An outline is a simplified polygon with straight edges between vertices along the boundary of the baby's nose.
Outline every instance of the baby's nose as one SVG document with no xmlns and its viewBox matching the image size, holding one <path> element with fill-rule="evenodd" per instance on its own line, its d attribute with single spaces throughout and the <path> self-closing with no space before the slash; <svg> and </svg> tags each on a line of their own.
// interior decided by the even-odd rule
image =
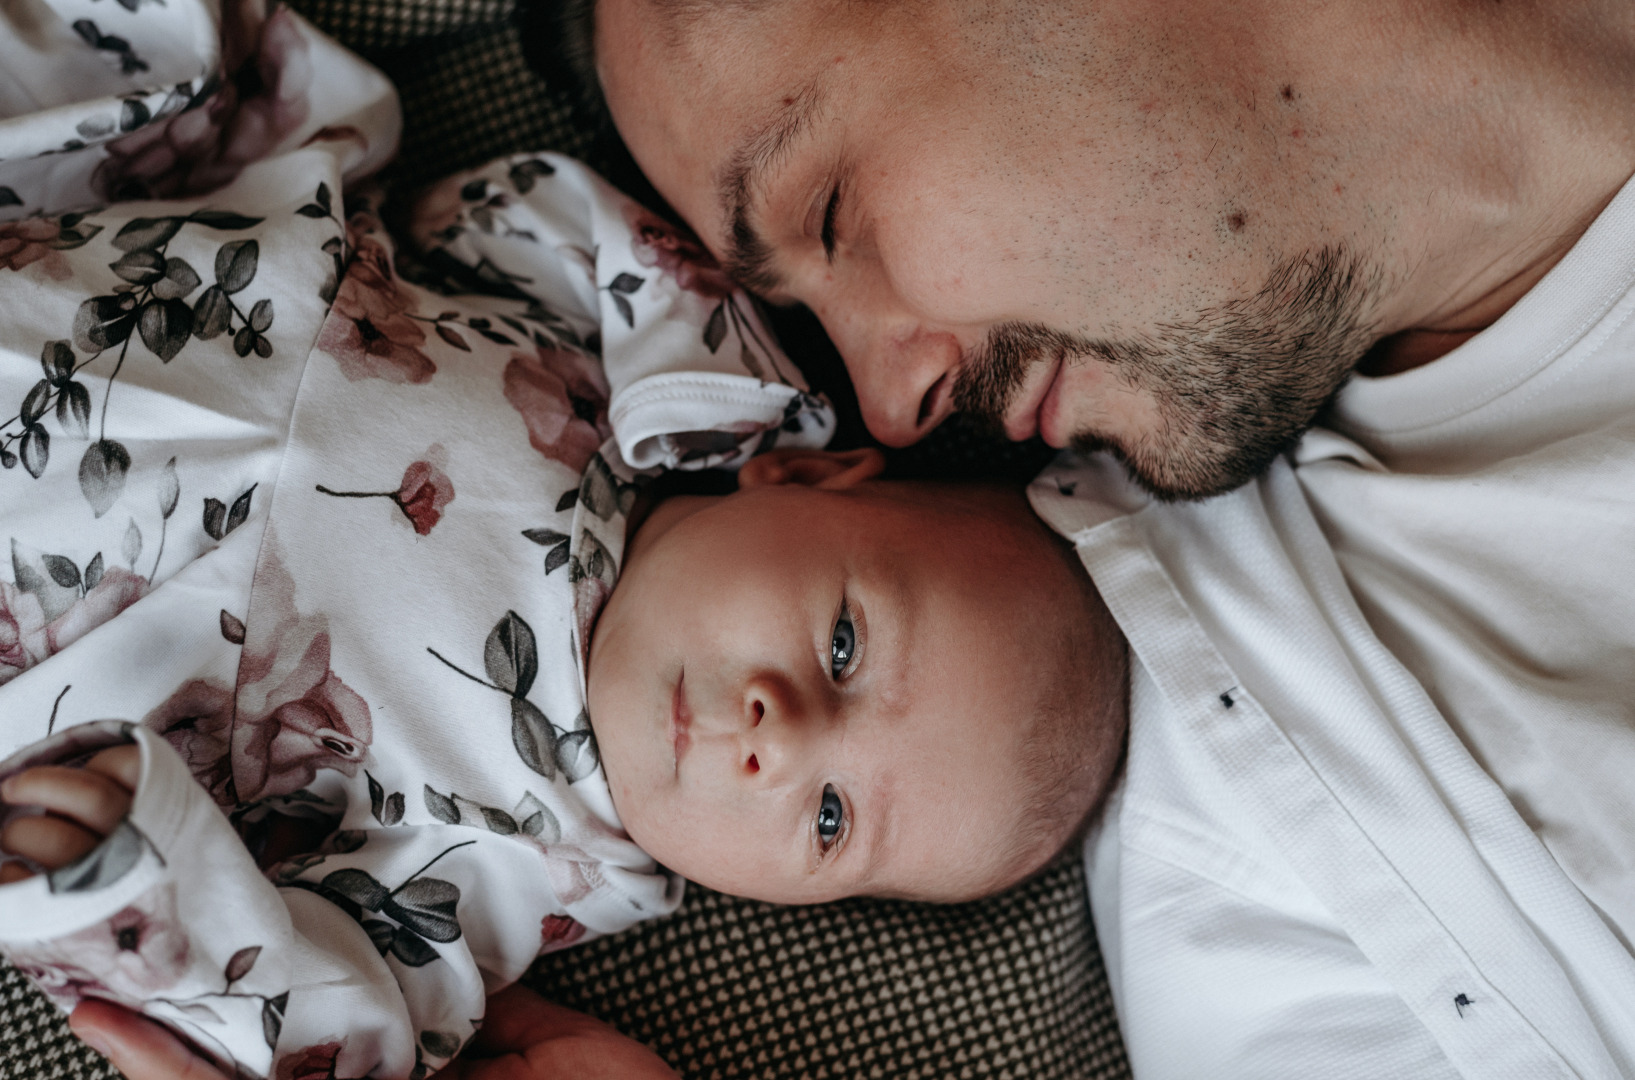
<svg viewBox="0 0 1635 1080">
<path fill-rule="evenodd" d="M 775 675 L 754 677 L 746 683 L 741 714 L 740 741 L 741 772 L 745 777 L 768 779 L 778 776 L 800 756 L 802 746 L 811 736 L 809 720 L 797 690 L 787 679 Z"/>
<path fill-rule="evenodd" d="M 798 692 L 787 677 L 778 672 L 758 672 L 745 681 L 740 709 L 741 723 L 746 732 L 757 733 L 770 722 L 774 729 L 790 722 L 799 709 Z"/>
</svg>

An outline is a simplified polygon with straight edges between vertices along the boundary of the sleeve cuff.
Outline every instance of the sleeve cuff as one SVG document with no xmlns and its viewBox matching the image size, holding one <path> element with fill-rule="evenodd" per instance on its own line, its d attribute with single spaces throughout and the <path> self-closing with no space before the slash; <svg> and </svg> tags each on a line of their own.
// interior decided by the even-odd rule
<svg viewBox="0 0 1635 1080">
<path fill-rule="evenodd" d="M 610 403 L 609 418 L 622 455 L 632 468 L 736 468 L 754 454 L 776 446 L 822 448 L 834 433 L 833 411 L 826 400 L 786 385 L 765 382 L 743 375 L 715 372 L 673 372 L 646 376 L 619 392 Z"/>
</svg>

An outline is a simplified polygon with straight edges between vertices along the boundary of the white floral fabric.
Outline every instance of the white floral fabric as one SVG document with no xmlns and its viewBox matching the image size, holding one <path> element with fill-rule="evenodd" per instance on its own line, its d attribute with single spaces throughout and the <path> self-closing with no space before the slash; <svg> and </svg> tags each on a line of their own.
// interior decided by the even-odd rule
<svg viewBox="0 0 1635 1080">
<path fill-rule="evenodd" d="M 0 889 L 0 948 L 68 1009 L 88 995 L 120 1002 L 164 1020 L 229 1069 L 256 1076 L 423 1077 L 456 1054 L 480 1024 L 486 996 L 519 976 L 537 954 L 674 909 L 682 886 L 624 836 L 607 790 L 583 693 L 586 635 L 619 575 L 626 511 L 655 468 L 731 466 L 772 445 L 823 445 L 834 427 L 828 404 L 809 394 L 752 307 L 693 242 L 568 158 L 527 154 L 448 180 L 413 213 L 417 273 L 407 281 L 356 177 L 391 153 L 398 125 L 390 87 L 291 13 L 229 0 L 217 21 L 213 4 L 120 2 L 97 13 L 211 26 L 186 94 L 101 143 L 65 133 L 167 89 L 144 84 L 162 66 L 131 36 L 114 98 L 89 99 L 42 76 L 1 90 L 0 146 L 52 150 L 0 165 L 0 439 L 0 687 L 0 776 L 40 762 L 79 762 L 103 746 L 134 740 L 143 770 L 130 817 L 83 861 Z M 319 819 L 329 839 L 261 875 L 245 845 L 273 814 Z M 58 36 L 65 78 L 85 67 L 88 35 Z"/>
</svg>

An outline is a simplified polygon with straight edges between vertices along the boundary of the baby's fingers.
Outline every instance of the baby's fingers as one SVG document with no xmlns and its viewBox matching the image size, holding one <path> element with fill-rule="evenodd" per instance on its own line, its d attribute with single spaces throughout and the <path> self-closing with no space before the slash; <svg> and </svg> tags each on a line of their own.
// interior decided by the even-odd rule
<svg viewBox="0 0 1635 1080">
<path fill-rule="evenodd" d="M 94 849 L 104 837 L 68 821 L 48 814 L 11 820 L 0 831 L 0 849 L 9 855 L 25 857 L 50 871 L 70 863 Z"/>
<path fill-rule="evenodd" d="M 26 858 L 50 870 L 67 865 L 93 849 L 128 814 L 139 772 L 140 756 L 136 746 L 121 746 L 100 752 L 82 768 L 43 766 L 27 770 L 0 782 L 0 798 L 14 805 L 35 806 L 47 811 L 42 815 L 11 819 L 0 832 L 0 852 Z M 16 863 L 0 865 L 0 885 L 29 876 L 26 868 Z"/>
<path fill-rule="evenodd" d="M 43 766 L 30 769 L 9 778 L 0 787 L 0 796 L 13 805 L 39 807 L 99 835 L 110 833 L 129 810 L 132 798 L 130 787 L 134 787 L 134 773 L 129 786 L 122 782 L 124 766 L 117 758 L 104 761 L 109 752 L 103 752 L 82 768 Z"/>
<path fill-rule="evenodd" d="M 104 775 L 117 782 L 128 792 L 134 791 L 139 781 L 140 771 L 140 748 L 134 744 L 124 744 L 104 749 L 93 756 L 85 766 L 86 770 Z"/>
</svg>

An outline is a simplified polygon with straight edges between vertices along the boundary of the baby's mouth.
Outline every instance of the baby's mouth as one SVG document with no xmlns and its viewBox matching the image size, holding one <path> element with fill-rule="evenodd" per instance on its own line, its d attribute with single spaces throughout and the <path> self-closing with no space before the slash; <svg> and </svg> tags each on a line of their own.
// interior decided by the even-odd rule
<svg viewBox="0 0 1635 1080">
<path fill-rule="evenodd" d="M 679 777 L 679 764 L 688 747 L 690 741 L 688 733 L 691 721 L 686 699 L 684 685 L 685 673 L 684 668 L 679 676 L 673 695 L 672 708 L 668 729 L 673 750 L 674 770 Z"/>
</svg>

